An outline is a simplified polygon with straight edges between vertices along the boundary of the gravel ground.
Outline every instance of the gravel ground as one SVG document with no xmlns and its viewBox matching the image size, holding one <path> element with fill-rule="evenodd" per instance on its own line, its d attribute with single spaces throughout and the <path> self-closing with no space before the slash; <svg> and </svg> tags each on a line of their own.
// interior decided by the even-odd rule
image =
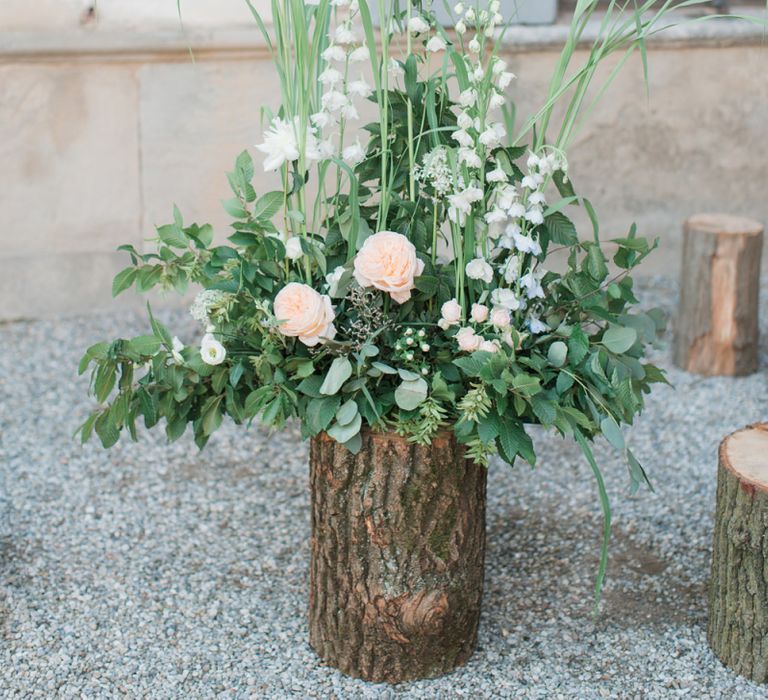
<svg viewBox="0 0 768 700">
<path fill-rule="evenodd" d="M 745 379 L 698 378 L 671 368 L 665 351 L 659 356 L 676 388 L 657 389 L 629 439 L 655 483 L 656 492 L 629 496 L 625 467 L 604 444 L 596 450 L 608 480 L 615 509 L 615 527 L 604 607 L 598 618 L 591 615 L 591 595 L 599 548 L 600 518 L 594 483 L 576 448 L 554 436 L 540 435 L 538 469 L 492 464 L 489 487 L 487 584 L 478 650 L 467 666 L 444 678 L 389 688 L 349 679 L 319 663 L 308 646 L 305 619 L 309 523 L 306 452 L 294 428 L 272 436 L 254 428 L 242 433 L 227 425 L 200 454 L 188 437 L 168 447 L 160 434 L 142 434 L 140 444 L 123 443 L 107 453 L 94 443 L 81 448 L 70 437 L 90 405 L 74 369 L 82 349 L 100 338 L 144 332 L 148 325 L 142 316 L 124 314 L 0 326 L 0 509 L 4 480 L 8 505 L 0 516 L 0 693 L 3 697 L 294 698 L 485 697 L 544 698 L 761 698 L 765 691 L 725 670 L 709 651 L 705 640 L 706 598 L 718 441 L 728 432 L 765 417 L 768 386 L 765 352 L 762 372 Z M 677 300 L 673 284 L 658 278 L 644 290 L 648 301 L 671 309 Z M 170 313 L 164 319 L 182 334 L 193 330 L 184 315 Z"/>
</svg>

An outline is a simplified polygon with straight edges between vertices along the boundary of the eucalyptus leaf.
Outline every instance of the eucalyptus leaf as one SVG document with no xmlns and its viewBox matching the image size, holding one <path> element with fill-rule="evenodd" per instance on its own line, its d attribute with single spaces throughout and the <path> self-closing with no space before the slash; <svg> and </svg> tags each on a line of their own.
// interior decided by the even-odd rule
<svg viewBox="0 0 768 700">
<path fill-rule="evenodd" d="M 395 399 L 398 406 L 404 410 L 414 410 L 426 399 L 428 391 L 428 386 L 426 382 L 423 378 L 417 376 L 415 380 L 406 380 L 402 382 L 395 392 Z"/>
<path fill-rule="evenodd" d="M 556 341 L 550 345 L 547 353 L 547 357 L 550 364 L 555 367 L 560 367 L 564 366 L 567 358 L 568 348 L 564 342 L 560 341 Z"/>
<path fill-rule="evenodd" d="M 637 331 L 631 327 L 611 324 L 602 337 L 601 344 L 610 351 L 617 354 L 621 354 L 627 351 L 634 345 L 637 340 Z"/>
<path fill-rule="evenodd" d="M 332 395 L 337 393 L 342 386 L 352 375 L 352 366 L 348 358 L 344 357 L 337 357 L 332 363 L 320 389 L 320 393 L 324 395 Z"/>
</svg>

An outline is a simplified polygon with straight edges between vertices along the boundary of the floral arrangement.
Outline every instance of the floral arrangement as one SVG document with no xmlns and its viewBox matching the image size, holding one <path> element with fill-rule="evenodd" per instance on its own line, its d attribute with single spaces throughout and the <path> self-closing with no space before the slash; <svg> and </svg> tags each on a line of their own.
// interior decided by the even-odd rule
<svg viewBox="0 0 768 700">
<path fill-rule="evenodd" d="M 275 189 L 259 196 L 252 185 L 255 165 L 248 151 L 240 154 L 227 178 L 234 196 L 223 203 L 233 222 L 227 244 L 216 240 L 210 225 L 186 224 L 176 208 L 172 223 L 157 228 L 157 252 L 144 254 L 124 245 L 132 264 L 114 278 L 114 295 L 134 286 L 141 293 L 157 286 L 184 294 L 190 284 L 201 287 L 189 311 L 201 328 L 198 340 L 184 344 L 150 314 L 151 334 L 96 344 L 87 350 L 78 371 L 93 367 L 91 388 L 100 405 L 79 429 L 83 442 L 95 432 L 107 448 L 125 431 L 135 440 L 139 418 L 149 429 L 163 422 L 168 439 L 177 440 L 189 427 L 200 449 L 227 416 L 237 424 L 259 420 L 275 429 L 296 418 L 305 438 L 324 432 L 353 452 L 360 450 L 362 429 L 393 431 L 427 445 L 438 430 L 451 428 L 471 459 L 485 465 L 493 454 L 512 465 L 519 457 L 535 466 L 536 452 L 526 427 L 537 423 L 578 441 L 595 475 L 605 515 L 605 534 L 598 589 L 604 576 L 610 516 L 605 487 L 589 443 L 601 435 L 626 456 L 633 488 L 648 480 L 620 431 L 643 409 L 643 396 L 664 374 L 643 356 L 665 324 L 660 311 L 638 312 L 630 273 L 654 247 L 634 232 L 613 240 L 612 270 L 600 240 L 597 217 L 589 201 L 574 193 L 565 150 L 592 105 L 585 95 L 598 63 L 613 51 L 639 49 L 659 18 L 642 19 L 652 1 L 630 13 L 610 3 L 613 16 L 581 67 L 569 74 L 573 54 L 597 3 L 580 1 L 544 106 L 517 129 L 508 90 L 515 77 L 500 55 L 506 26 L 497 0 L 482 6 L 458 3 L 452 32 L 439 25 L 427 5 L 401 7 L 379 0 L 374 17 L 366 0 L 274 0 L 271 28 L 253 10 L 281 77 L 282 103 L 267 118 L 257 166 L 274 175 Z M 566 210 L 581 206 L 593 223 L 592 237 L 581 241 Z M 569 99 L 556 139 L 546 141 L 555 104 Z M 558 249 L 565 261 L 559 270 L 547 263 Z"/>
</svg>

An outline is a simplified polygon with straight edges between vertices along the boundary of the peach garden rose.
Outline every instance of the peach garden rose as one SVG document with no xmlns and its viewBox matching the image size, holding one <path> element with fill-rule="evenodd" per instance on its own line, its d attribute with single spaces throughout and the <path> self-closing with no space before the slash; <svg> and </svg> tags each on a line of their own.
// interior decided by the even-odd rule
<svg viewBox="0 0 768 700">
<path fill-rule="evenodd" d="M 274 301 L 274 313 L 279 323 L 278 327 L 281 333 L 287 336 L 298 337 L 301 342 L 308 346 L 314 346 L 323 341 L 333 339 L 337 333 L 334 324 L 335 313 L 330 298 L 326 295 L 322 295 L 308 285 L 294 282 L 286 285 L 277 295 Z"/>
<path fill-rule="evenodd" d="M 364 243 L 362 248 L 356 255 L 354 261 L 354 277 L 361 287 L 374 287 L 389 294 L 396 303 L 403 304 L 411 298 L 411 290 L 415 288 L 414 279 L 423 272 L 424 262 L 417 258 L 415 246 L 403 235 L 395 232 L 383 231 L 370 236 Z"/>
</svg>

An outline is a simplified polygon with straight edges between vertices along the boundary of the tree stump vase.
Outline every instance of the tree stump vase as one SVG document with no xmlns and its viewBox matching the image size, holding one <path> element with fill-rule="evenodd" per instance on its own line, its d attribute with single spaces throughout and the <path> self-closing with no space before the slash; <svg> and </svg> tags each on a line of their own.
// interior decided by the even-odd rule
<svg viewBox="0 0 768 700">
<path fill-rule="evenodd" d="M 686 371 L 705 375 L 741 376 L 753 373 L 758 368 L 758 308 L 760 281 L 760 265 L 763 240 L 763 225 L 747 218 L 718 214 L 699 214 L 685 221 L 680 305 L 675 330 L 674 363 Z"/>
<path fill-rule="evenodd" d="M 392 683 L 441 676 L 468 661 L 476 645 L 484 576 L 486 485 L 486 469 L 465 458 L 463 448 L 449 431 L 440 432 L 429 446 L 414 445 L 396 434 L 363 430 L 363 448 L 355 456 L 323 433 L 312 439 L 310 449 L 310 478 L 312 521 L 309 618 L 310 645 L 323 660 L 348 675 L 370 681 Z"/>
<path fill-rule="evenodd" d="M 768 424 L 756 424 L 734 433 L 726 438 L 720 445 L 712 568 L 709 595 L 709 617 L 707 635 L 710 646 L 723 663 L 737 673 L 759 683 L 768 683 Z"/>
</svg>

